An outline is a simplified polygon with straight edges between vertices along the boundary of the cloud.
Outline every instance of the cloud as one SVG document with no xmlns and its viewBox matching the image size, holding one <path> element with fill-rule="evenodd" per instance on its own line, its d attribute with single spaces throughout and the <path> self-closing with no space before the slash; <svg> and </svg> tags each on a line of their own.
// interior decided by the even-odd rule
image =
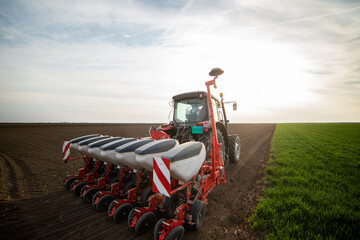
<svg viewBox="0 0 360 240">
<path fill-rule="evenodd" d="M 337 106 L 351 122 L 360 119 L 359 111 L 354 111 L 358 105 L 360 88 L 357 83 L 360 75 L 359 63 L 360 9 L 356 2 L 330 1 L 307 1 L 303 0 L 289 1 L 169 1 L 161 4 L 156 1 L 90 1 L 73 2 L 61 1 L 1 1 L 0 6 L 0 93 L 0 121 L 48 121 L 45 112 L 53 111 L 51 121 L 73 118 L 77 121 L 139 121 L 167 121 L 163 113 L 169 110 L 167 103 L 175 93 L 204 89 L 204 81 L 208 79 L 207 74 L 212 67 L 222 67 L 226 73 L 218 79 L 218 84 L 228 100 L 236 100 L 240 103 L 239 112 L 228 113 L 236 121 L 252 121 L 271 120 L 271 116 L 280 121 L 295 120 L 287 115 L 292 112 L 291 107 L 305 113 L 295 115 L 307 120 L 327 119 L 336 121 L 335 116 L 331 110 L 322 112 L 322 118 L 308 109 L 315 108 Z M 32 108 L 36 109 L 38 118 L 30 118 L 25 112 Z M 55 110 L 49 110 L 53 104 L 62 114 L 56 114 Z M 127 113 L 124 119 L 117 112 Z M 149 108 L 153 110 L 155 114 L 149 113 Z"/>
</svg>

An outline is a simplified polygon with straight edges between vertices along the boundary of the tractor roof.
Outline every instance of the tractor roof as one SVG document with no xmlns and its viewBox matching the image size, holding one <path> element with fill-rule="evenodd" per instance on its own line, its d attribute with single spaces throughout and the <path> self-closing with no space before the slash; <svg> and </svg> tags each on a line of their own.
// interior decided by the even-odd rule
<svg viewBox="0 0 360 240">
<path fill-rule="evenodd" d="M 207 92 L 203 91 L 195 91 L 193 92 L 189 92 L 180 94 L 173 96 L 173 100 L 175 101 L 179 101 L 184 99 L 195 98 L 206 98 L 207 96 Z M 211 96 L 217 100 L 217 98 L 213 95 Z"/>
</svg>

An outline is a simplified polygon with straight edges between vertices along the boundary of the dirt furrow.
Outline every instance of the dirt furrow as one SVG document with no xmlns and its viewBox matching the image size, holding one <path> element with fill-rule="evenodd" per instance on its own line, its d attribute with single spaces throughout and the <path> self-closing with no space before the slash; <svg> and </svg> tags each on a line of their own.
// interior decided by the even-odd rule
<svg viewBox="0 0 360 240">
<path fill-rule="evenodd" d="M 98 212 L 89 204 L 82 203 L 81 199 L 75 196 L 61 185 L 62 177 L 66 174 L 73 174 L 83 165 L 81 161 L 61 164 L 61 141 L 86 134 L 97 133 L 128 137 L 145 136 L 150 125 L 119 124 L 109 125 L 103 124 L 85 125 L 33 125 L 29 127 L 25 124 L 18 127 L 0 125 L 0 130 L 4 133 L 0 137 L 0 156 L 1 186 L 9 184 L 14 195 L 10 195 L 7 189 L 7 196 L 1 196 L 0 203 L 0 239 L 150 239 L 154 238 L 152 230 L 141 236 L 136 236 L 129 230 L 126 222 L 115 225 L 105 212 Z M 240 134 L 242 146 L 240 163 L 234 164 L 229 164 L 226 170 L 227 183 L 216 187 L 208 197 L 207 214 L 203 228 L 198 232 L 186 231 L 185 239 L 212 239 L 216 238 L 231 239 L 263 239 L 263 233 L 255 233 L 249 228 L 247 220 L 263 193 L 265 166 L 269 156 L 270 144 L 276 125 L 268 124 L 231 124 L 230 133 Z M 22 185 L 28 192 L 25 196 L 20 193 Z M 16 200 L 5 201 L 9 197 Z M 14 146 L 21 150 L 13 151 Z M 31 139 L 31 144 L 27 144 Z"/>
</svg>

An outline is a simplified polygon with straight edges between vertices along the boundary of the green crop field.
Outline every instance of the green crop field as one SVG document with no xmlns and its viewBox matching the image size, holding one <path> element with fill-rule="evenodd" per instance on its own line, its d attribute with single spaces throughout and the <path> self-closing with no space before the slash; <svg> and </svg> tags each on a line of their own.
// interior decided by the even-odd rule
<svg viewBox="0 0 360 240">
<path fill-rule="evenodd" d="M 251 227 L 256 230 L 266 230 L 268 239 L 360 239 L 360 124 L 343 123 L 313 124 L 278 124 L 272 143 L 271 158 L 266 169 L 266 181 L 265 198 L 260 202 L 250 220 Z"/>
</svg>

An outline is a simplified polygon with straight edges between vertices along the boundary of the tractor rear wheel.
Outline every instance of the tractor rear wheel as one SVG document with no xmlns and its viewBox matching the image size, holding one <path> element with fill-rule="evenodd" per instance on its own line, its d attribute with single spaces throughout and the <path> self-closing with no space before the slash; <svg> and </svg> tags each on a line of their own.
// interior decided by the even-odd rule
<svg viewBox="0 0 360 240">
<path fill-rule="evenodd" d="M 185 230 L 183 226 L 178 226 L 176 227 L 170 231 L 166 238 L 166 240 L 179 240 L 183 239 L 185 231 Z"/>
<path fill-rule="evenodd" d="M 117 208 L 113 216 L 113 219 L 115 223 L 120 223 L 127 218 L 129 214 L 133 207 L 131 204 L 127 203 L 125 203 Z"/>
<path fill-rule="evenodd" d="M 206 212 L 206 205 L 203 201 L 197 200 L 196 199 L 191 207 L 190 212 L 190 213 L 192 216 L 192 222 L 196 224 L 192 225 L 190 225 L 191 228 L 195 230 L 199 230 L 202 226 L 205 218 Z"/>
<path fill-rule="evenodd" d="M 152 227 L 156 217 L 154 213 L 152 212 L 147 212 L 139 218 L 135 226 L 135 233 L 138 235 L 142 234 L 149 230 Z"/>
<path fill-rule="evenodd" d="M 229 140 L 230 144 L 229 149 L 230 160 L 232 163 L 236 163 L 239 162 L 240 158 L 241 145 L 240 138 L 237 134 L 231 134 L 233 135 L 229 135 Z"/>
<path fill-rule="evenodd" d="M 96 205 L 96 209 L 100 212 L 100 211 L 104 211 L 107 210 L 110 204 L 114 199 L 114 197 L 112 195 L 108 194 L 103 196 L 98 200 L 98 201 Z"/>
</svg>

